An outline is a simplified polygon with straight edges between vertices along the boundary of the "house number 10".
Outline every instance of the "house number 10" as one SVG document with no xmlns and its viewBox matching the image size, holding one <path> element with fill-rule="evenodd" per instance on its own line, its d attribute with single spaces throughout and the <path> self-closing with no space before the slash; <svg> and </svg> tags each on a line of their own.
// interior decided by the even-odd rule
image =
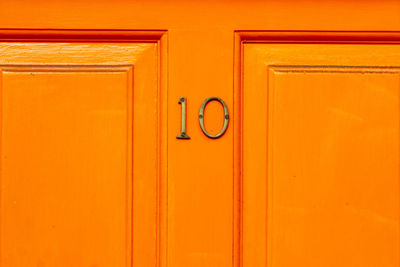
<svg viewBox="0 0 400 267">
<path fill-rule="evenodd" d="M 200 108 L 199 115 L 199 119 L 200 127 L 205 135 L 210 138 L 215 139 L 221 137 L 226 131 L 228 127 L 229 123 L 229 112 L 228 108 L 226 104 L 221 98 L 215 97 L 208 97 L 202 104 Z M 212 101 L 216 101 L 219 102 L 223 106 L 224 112 L 224 121 L 223 126 L 220 132 L 214 135 L 207 132 L 205 128 L 204 121 L 204 112 L 207 104 Z M 187 101 L 185 97 L 181 97 L 178 103 L 181 105 L 181 130 L 180 134 L 175 138 L 180 139 L 190 139 L 190 135 L 187 135 L 186 122 L 187 105 Z"/>
</svg>

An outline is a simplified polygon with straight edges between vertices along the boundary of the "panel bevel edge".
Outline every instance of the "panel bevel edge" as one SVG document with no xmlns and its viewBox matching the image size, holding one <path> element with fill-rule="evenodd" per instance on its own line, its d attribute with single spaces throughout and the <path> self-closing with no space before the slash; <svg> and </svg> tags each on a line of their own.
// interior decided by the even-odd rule
<svg viewBox="0 0 400 267">
<path fill-rule="evenodd" d="M 243 266 L 243 201 L 243 153 L 243 127 L 243 70 L 244 44 L 249 43 L 275 43 L 294 44 L 298 43 L 319 44 L 400 44 L 400 31 L 270 31 L 248 30 L 234 30 L 234 86 L 233 90 L 234 100 L 234 137 L 234 172 L 233 207 L 234 213 L 233 230 L 235 231 L 232 249 L 233 249 L 233 267 L 251 267 L 249 266 Z"/>
<path fill-rule="evenodd" d="M 338 43 L 361 44 L 396 44 L 400 43 L 400 31 L 235 31 L 235 35 L 239 38 L 241 44 L 246 43 L 321 43 L 334 44 Z"/>
<path fill-rule="evenodd" d="M 126 214 L 128 221 L 126 229 L 129 234 L 129 238 L 127 241 L 127 246 L 130 250 L 127 258 L 127 263 L 132 267 L 133 265 L 133 236 L 134 230 L 133 226 L 134 216 L 134 179 L 134 174 L 133 170 L 134 166 L 134 155 L 133 148 L 134 142 L 133 138 L 134 134 L 134 129 L 133 125 L 134 119 L 134 101 L 133 97 L 134 93 L 134 75 L 133 77 L 134 69 L 133 65 L 127 69 L 127 127 L 127 156 L 127 189 L 128 202 Z"/>
<path fill-rule="evenodd" d="M 12 65 L 14 66 L 6 65 L 0 66 L 3 72 L 62 72 L 125 72 L 127 73 L 133 70 L 133 65 L 108 65 L 110 66 L 102 65 L 67 65 L 69 66 L 61 65 Z"/>
<path fill-rule="evenodd" d="M 400 66 L 353 66 L 347 65 L 349 66 L 331 65 L 268 65 L 266 68 L 273 72 L 290 73 L 355 73 L 366 74 L 370 73 L 377 74 L 398 74 L 400 71 Z"/>
<path fill-rule="evenodd" d="M 131 30 L 115 29 L 111 30 L 103 29 L 26 29 L 0 28 L 0 42 L 98 42 L 102 42 L 151 43 L 156 43 L 158 51 L 156 60 L 158 68 L 157 100 L 157 149 L 156 153 L 160 153 L 157 158 L 156 197 L 156 245 L 156 267 L 167 266 L 167 189 L 167 130 L 167 89 L 168 81 L 166 76 L 168 67 L 167 60 L 168 47 L 167 30 Z M 1 81 L 2 69 L 0 65 L 0 96 L 1 94 Z M 0 118 L 0 141 L 1 139 L 1 116 Z M 1 167 L 1 158 L 0 160 L 0 169 Z M 161 102 L 165 103 L 163 106 Z"/>
<path fill-rule="evenodd" d="M 242 134 L 242 116 L 243 112 L 242 97 L 242 85 L 243 81 L 242 76 L 243 49 L 241 36 L 238 32 L 234 32 L 234 74 L 233 81 L 234 85 L 233 90 L 233 121 L 232 119 L 233 127 L 233 187 L 232 191 L 233 202 L 232 206 L 233 212 L 233 218 L 232 227 L 233 231 L 232 236 L 233 237 L 232 244 L 232 267 L 240 267 L 243 265 L 242 254 L 243 249 L 242 234 L 243 228 L 242 213 L 243 207 L 242 194 L 243 196 L 242 187 L 243 189 L 242 180 L 242 171 L 243 167 L 242 154 L 243 141 Z"/>
<path fill-rule="evenodd" d="M 156 165 L 157 174 L 156 187 L 156 198 L 157 203 L 156 208 L 156 232 L 156 267 L 167 266 L 168 234 L 168 175 L 167 177 L 168 171 L 168 148 L 167 143 L 168 133 L 167 129 L 168 125 L 168 89 L 168 31 L 162 31 L 156 42 L 157 48 L 157 77 L 158 81 L 157 96 L 157 146 L 157 151 L 158 159 Z"/>
<path fill-rule="evenodd" d="M 3 121 L 3 75 L 3 71 L 1 67 L 0 68 L 0 197 L 2 193 L 2 162 L 3 164 L 2 155 L 2 147 L 3 147 L 2 143 Z M 0 252 L 1 254 L 2 248 L 1 250 L 2 242 L 2 221 L 0 217 Z M 0 210 L 2 209 L 2 205 L 1 196 L 0 199 Z M 0 254 L 0 259 L 2 255 Z"/>
<path fill-rule="evenodd" d="M 28 29 L 20 29 L 0 28 L 0 41 L 7 42 L 157 42 L 161 40 L 166 31 L 167 30 L 129 30 L 115 29 L 111 30 L 99 29 Z"/>
</svg>

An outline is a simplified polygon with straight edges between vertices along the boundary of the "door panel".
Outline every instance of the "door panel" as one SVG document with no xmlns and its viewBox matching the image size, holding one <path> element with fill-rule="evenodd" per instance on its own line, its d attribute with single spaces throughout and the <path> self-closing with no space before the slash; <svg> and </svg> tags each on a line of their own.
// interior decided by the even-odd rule
<svg viewBox="0 0 400 267">
<path fill-rule="evenodd" d="M 157 43 L 130 44 L 22 43 L 4 43 L 0 46 L 1 62 L 1 145 L 0 254 L 1 266 L 132 266 L 154 266 L 156 261 L 157 219 L 157 169 L 158 131 L 157 122 L 158 68 Z"/>
<path fill-rule="evenodd" d="M 255 44 L 243 44 L 243 197 L 242 219 L 243 223 L 243 266 L 291 266 L 399 266 L 400 233 L 399 228 L 400 204 L 399 163 L 399 68 L 395 66 L 399 59 L 400 48 L 394 45 L 373 45 Z"/>
</svg>

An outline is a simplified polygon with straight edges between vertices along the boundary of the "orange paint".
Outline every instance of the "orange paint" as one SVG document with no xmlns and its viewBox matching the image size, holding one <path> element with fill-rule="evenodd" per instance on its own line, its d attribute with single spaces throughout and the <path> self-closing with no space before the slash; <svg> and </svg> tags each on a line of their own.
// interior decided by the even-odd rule
<svg viewBox="0 0 400 267">
<path fill-rule="evenodd" d="M 296 266 L 397 266 L 400 262 L 399 199 L 400 195 L 399 172 L 399 67 L 393 67 L 400 59 L 398 45 L 344 44 L 281 44 L 267 43 L 273 36 L 265 36 L 265 43 L 247 41 L 243 42 L 243 112 L 243 177 L 242 212 L 243 266 L 289 266 L 296 262 Z M 259 123 L 253 123 L 256 116 Z"/>
<path fill-rule="evenodd" d="M 0 4 L 1 165 L 0 178 L 0 266 L 10 267 L 43 266 L 121 266 L 196 267 L 377 266 L 390 267 L 399 265 L 399 106 L 398 73 L 400 32 L 400 23 L 398 16 L 399 3 L 395 1 L 305 1 L 154 1 L 124 1 L 59 0 L 51 1 L 3 0 Z M 229 109 L 230 119 L 228 130 L 221 138 L 213 140 L 205 136 L 198 125 L 200 103 L 212 96 L 223 98 Z M 206 130 L 214 135 L 221 129 L 223 109 L 219 103 L 211 102 L 204 113 Z M 187 97 L 187 131 L 191 140 L 177 140 L 181 124 L 181 109 L 178 102 L 181 97 Z"/>
<path fill-rule="evenodd" d="M 1 149 L 1 202 L 0 254 L 2 266 L 130 266 L 156 263 L 158 227 L 157 220 L 157 171 L 158 117 L 157 112 L 158 84 L 157 79 L 158 54 L 157 43 L 120 44 L 42 43 L 1 43 L 2 56 L 1 61 L 2 130 Z"/>
</svg>

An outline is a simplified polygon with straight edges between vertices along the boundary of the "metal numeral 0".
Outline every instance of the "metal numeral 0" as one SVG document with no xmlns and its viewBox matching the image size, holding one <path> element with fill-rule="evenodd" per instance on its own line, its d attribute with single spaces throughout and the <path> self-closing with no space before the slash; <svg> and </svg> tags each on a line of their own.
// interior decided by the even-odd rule
<svg viewBox="0 0 400 267">
<path fill-rule="evenodd" d="M 181 97 L 178 103 L 179 104 L 181 104 L 181 133 L 175 138 L 180 139 L 190 139 L 190 136 L 187 135 L 186 131 L 186 120 L 187 108 L 187 104 L 186 97 Z"/>
<path fill-rule="evenodd" d="M 229 121 L 229 113 L 228 108 L 226 104 L 221 98 L 215 97 L 208 97 L 202 104 L 200 108 L 199 114 L 199 118 L 200 126 L 204 134 L 208 137 L 214 139 L 221 137 L 226 131 L 228 127 Z M 206 105 L 211 101 L 217 101 L 221 103 L 223 107 L 224 111 L 224 121 L 222 129 L 218 134 L 213 135 L 207 132 L 205 128 L 204 121 L 204 112 Z"/>
</svg>

